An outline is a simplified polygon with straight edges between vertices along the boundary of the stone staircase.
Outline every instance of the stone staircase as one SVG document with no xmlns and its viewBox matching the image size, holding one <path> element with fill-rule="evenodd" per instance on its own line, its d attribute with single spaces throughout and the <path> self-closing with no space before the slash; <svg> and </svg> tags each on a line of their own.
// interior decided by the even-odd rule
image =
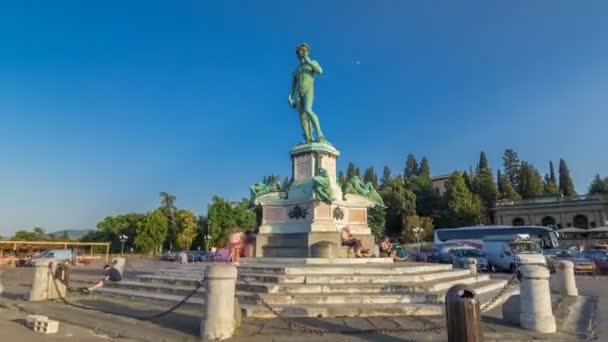
<svg viewBox="0 0 608 342">
<path fill-rule="evenodd" d="M 452 269 L 452 265 L 416 263 L 321 264 L 278 263 L 257 262 L 253 259 L 239 266 L 236 294 L 245 316 L 262 318 L 277 317 L 272 311 L 260 304 L 261 299 L 283 317 L 317 317 L 443 315 L 443 302 L 446 290 L 456 284 L 469 284 L 480 294 L 488 294 L 499 290 L 506 284 L 505 280 L 493 280 L 486 274 L 471 275 L 468 270 Z M 167 268 L 118 283 L 112 283 L 98 291 L 105 295 L 127 297 L 133 300 L 176 303 L 192 290 L 203 276 L 207 263 L 185 265 L 167 264 Z M 186 304 L 203 307 L 205 295 L 203 286 Z"/>
</svg>

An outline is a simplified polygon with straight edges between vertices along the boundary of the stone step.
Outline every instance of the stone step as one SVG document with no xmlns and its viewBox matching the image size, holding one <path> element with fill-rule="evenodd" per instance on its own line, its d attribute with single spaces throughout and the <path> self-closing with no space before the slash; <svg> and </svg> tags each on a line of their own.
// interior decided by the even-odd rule
<svg viewBox="0 0 608 342">
<path fill-rule="evenodd" d="M 278 284 L 326 284 L 349 283 L 390 283 L 413 282 L 426 282 L 435 280 L 471 274 L 468 270 L 458 269 L 459 270 L 431 271 L 412 273 L 393 273 L 373 274 L 369 273 L 359 274 L 284 274 L 258 273 L 243 273 L 239 272 L 239 282 L 253 283 L 258 282 Z M 199 280 L 203 275 L 185 272 L 160 272 L 153 275 L 145 275 L 139 276 L 139 280 L 150 282 L 188 285 Z"/>
<path fill-rule="evenodd" d="M 271 305 L 272 311 L 263 306 L 255 305 L 242 306 L 243 314 L 246 317 L 269 318 L 277 317 L 274 312 L 278 313 L 281 317 L 360 317 L 387 316 L 435 316 L 444 314 L 444 306 L 441 304 L 400 304 L 337 304 L 315 305 Z"/>
<path fill-rule="evenodd" d="M 117 287 L 101 287 L 103 288 L 96 289 L 94 293 L 98 293 L 118 297 L 126 297 L 132 300 L 142 300 L 148 302 L 152 301 L 160 303 L 170 304 L 174 304 L 183 300 L 184 296 L 153 292 L 136 290 L 127 288 Z M 193 305 L 200 306 L 205 303 L 204 298 L 192 297 L 187 301 L 185 305 Z"/>
<path fill-rule="evenodd" d="M 335 305 L 341 304 L 344 305 L 359 304 L 363 305 L 372 304 L 387 304 L 410 303 L 441 303 L 442 299 L 439 294 L 431 293 L 377 293 L 355 294 L 345 293 L 323 294 L 269 294 L 261 293 L 257 294 L 244 292 L 236 293 L 240 303 L 253 305 L 260 304 L 262 299 L 264 303 L 271 305 L 324 305 L 328 304 Z"/>
<path fill-rule="evenodd" d="M 276 275 L 247 273 L 238 275 L 239 282 L 258 282 L 284 284 L 347 284 L 386 283 L 406 283 L 425 282 L 453 277 L 470 275 L 470 271 L 462 269 L 460 270 L 452 270 L 437 272 L 430 272 L 406 274 L 370 274 L 358 275 L 324 274 L 320 275 L 316 274 L 298 275 Z"/>
<path fill-rule="evenodd" d="M 152 293 L 172 295 L 183 298 L 191 292 L 195 287 L 194 285 L 190 286 L 179 286 L 163 284 L 158 284 L 133 281 L 122 281 L 115 283 L 109 283 L 105 286 L 109 288 L 131 290 L 143 293 Z M 205 289 L 203 285 L 192 297 L 201 298 L 205 298 Z"/>
<path fill-rule="evenodd" d="M 241 264 L 238 268 L 239 273 L 273 274 L 282 275 L 303 275 L 312 274 L 319 275 L 323 274 L 340 275 L 385 274 L 409 274 L 425 272 L 435 272 L 451 270 L 453 265 L 447 264 L 437 264 L 410 262 L 396 262 L 398 263 L 382 264 L 342 265 L 334 265 L 330 264 L 324 265 L 297 265 L 293 266 L 288 264 L 265 264 L 261 263 L 249 264 Z M 175 275 L 180 275 L 187 274 L 199 276 L 203 276 L 205 269 L 212 263 L 200 263 L 198 264 L 176 265 L 171 268 L 164 268 L 155 272 L 156 274 Z"/>
<path fill-rule="evenodd" d="M 389 304 L 400 303 L 440 303 L 442 299 L 440 294 L 426 293 L 383 293 L 361 294 L 340 293 L 330 294 L 279 294 L 255 293 L 239 291 L 236 293 L 240 303 L 253 305 L 261 303 L 261 299 L 266 303 L 275 305 L 290 304 L 374 304 L 385 303 Z M 192 287 L 183 287 L 127 281 L 117 283 L 108 284 L 109 288 L 137 291 L 143 297 L 144 293 L 170 295 L 182 298 L 189 294 L 193 289 Z M 202 287 L 192 297 L 205 299 L 205 291 Z"/>
<path fill-rule="evenodd" d="M 273 284 L 258 282 L 251 282 L 247 284 L 241 282 L 237 283 L 237 290 L 241 291 L 263 293 L 282 293 L 286 294 L 305 293 L 313 294 L 318 293 L 379 293 L 386 292 L 390 293 L 413 292 L 437 292 L 449 289 L 452 286 L 458 284 L 472 284 L 486 281 L 490 279 L 489 275 L 476 275 L 466 274 L 468 275 L 447 278 L 437 281 L 410 283 L 351 283 L 321 284 Z"/>
</svg>

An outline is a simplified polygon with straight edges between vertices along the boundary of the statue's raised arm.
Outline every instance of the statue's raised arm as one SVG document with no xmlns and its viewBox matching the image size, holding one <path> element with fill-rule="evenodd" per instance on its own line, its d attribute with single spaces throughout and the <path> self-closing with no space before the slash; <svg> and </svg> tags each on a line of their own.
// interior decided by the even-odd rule
<svg viewBox="0 0 608 342">
<path fill-rule="evenodd" d="M 314 136 L 314 132 L 316 129 L 318 142 L 327 143 L 327 142 L 321 129 L 317 115 L 313 112 L 314 92 L 314 79 L 316 74 L 322 74 L 323 70 L 318 62 L 309 57 L 310 47 L 306 44 L 300 44 L 296 49 L 296 54 L 301 63 L 293 74 L 292 84 L 290 93 L 288 97 L 288 101 L 291 107 L 297 109 L 300 115 L 301 124 L 304 134 L 305 142 L 308 143 L 315 141 Z"/>
</svg>

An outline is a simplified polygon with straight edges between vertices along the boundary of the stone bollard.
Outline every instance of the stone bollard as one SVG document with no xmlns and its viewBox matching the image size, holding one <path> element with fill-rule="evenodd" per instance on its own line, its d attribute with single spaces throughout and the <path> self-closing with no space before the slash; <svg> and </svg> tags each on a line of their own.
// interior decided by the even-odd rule
<svg viewBox="0 0 608 342">
<path fill-rule="evenodd" d="M 552 311 L 552 305 L 549 285 L 550 273 L 546 267 L 538 265 L 523 264 L 518 268 L 521 274 L 520 289 L 520 326 L 525 329 L 542 333 L 556 333 L 556 323 Z"/>
<path fill-rule="evenodd" d="M 123 279 L 125 278 L 125 273 L 124 271 L 125 267 L 126 259 L 122 257 L 116 257 L 112 259 L 112 263 L 111 266 L 118 270 L 120 272 L 122 280 Z"/>
<path fill-rule="evenodd" d="M 42 301 L 63 298 L 66 296 L 66 285 L 59 279 L 54 279 L 57 266 L 57 262 L 51 259 L 37 259 L 35 266 L 35 271 L 33 283 L 28 298 L 29 301 Z"/>
<path fill-rule="evenodd" d="M 574 270 L 574 262 L 564 260 L 559 262 L 557 272 L 557 276 L 559 285 L 559 289 L 562 295 L 573 296 L 578 296 L 578 291 L 576 285 Z"/>
<path fill-rule="evenodd" d="M 2 272 L 0 269 L 0 295 L 1 295 L 4 289 L 2 281 L 3 277 L 2 279 Z"/>
<path fill-rule="evenodd" d="M 474 275 L 477 274 L 477 260 L 473 258 L 467 258 L 465 262 L 465 268 L 469 270 L 473 276 Z"/>
<path fill-rule="evenodd" d="M 237 324 L 234 310 L 239 306 L 235 306 L 235 290 L 237 274 L 237 270 L 235 266 L 217 264 L 207 267 L 205 271 L 206 293 L 206 314 L 201 325 L 201 333 L 203 340 L 221 340 L 231 338 L 235 331 Z"/>
<path fill-rule="evenodd" d="M 310 257 L 315 258 L 333 258 L 335 254 L 334 255 L 334 250 L 336 250 L 336 246 L 334 243 L 327 241 L 320 241 L 315 243 L 310 246 Z"/>
<path fill-rule="evenodd" d="M 446 323 L 449 342 L 479 342 L 483 341 L 483 337 L 481 325 L 481 318 L 480 303 L 474 290 L 468 286 L 459 284 L 452 287 L 447 291 L 445 300 L 446 304 Z"/>
</svg>

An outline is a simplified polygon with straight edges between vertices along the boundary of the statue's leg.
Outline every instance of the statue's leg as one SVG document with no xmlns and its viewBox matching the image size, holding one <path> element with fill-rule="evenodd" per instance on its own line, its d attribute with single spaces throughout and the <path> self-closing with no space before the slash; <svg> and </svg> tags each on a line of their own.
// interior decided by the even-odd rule
<svg viewBox="0 0 608 342">
<path fill-rule="evenodd" d="M 304 109 L 310 120 L 312 124 L 316 130 L 319 141 L 325 141 L 324 135 L 321 129 L 319 121 L 317 116 L 312 109 L 314 97 L 312 92 L 305 95 L 303 101 L 304 99 Z M 311 137 L 312 135 L 312 126 L 311 128 Z"/>
<path fill-rule="evenodd" d="M 310 123 L 308 120 L 307 115 L 305 111 L 300 111 L 300 116 L 301 124 L 304 134 L 304 138 L 306 143 L 310 143 L 311 142 L 313 138 L 312 137 Z"/>
</svg>

